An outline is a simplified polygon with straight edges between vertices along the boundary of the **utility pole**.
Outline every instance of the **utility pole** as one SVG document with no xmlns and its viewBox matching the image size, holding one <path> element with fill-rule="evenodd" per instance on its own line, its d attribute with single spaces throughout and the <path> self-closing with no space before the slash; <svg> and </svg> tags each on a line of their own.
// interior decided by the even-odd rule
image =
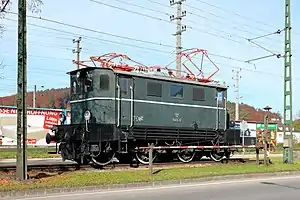
<svg viewBox="0 0 300 200">
<path fill-rule="evenodd" d="M 234 84 L 236 96 L 235 103 L 235 119 L 236 121 L 239 120 L 239 98 L 240 100 L 239 91 L 239 81 L 241 77 L 239 73 L 240 73 L 241 69 L 237 70 L 232 70 L 232 72 L 235 73 L 235 76 L 231 78 L 237 82 Z"/>
<path fill-rule="evenodd" d="M 36 85 L 34 85 L 33 99 L 33 108 L 36 108 Z"/>
<path fill-rule="evenodd" d="M 18 78 L 17 83 L 18 87 L 17 100 L 17 159 L 16 174 L 18 179 L 23 180 L 27 180 L 27 151 L 26 153 L 27 145 L 27 99 L 26 101 L 27 93 L 27 50 L 26 37 L 27 33 L 26 22 L 26 0 L 19 0 L 18 3 L 18 62 Z"/>
<path fill-rule="evenodd" d="M 268 106 L 267 106 L 263 109 L 267 111 L 266 112 L 264 119 L 264 132 L 263 136 L 264 146 L 264 165 L 267 165 L 269 162 L 269 150 L 268 145 L 270 142 L 268 138 L 268 131 L 269 119 L 269 115 L 268 117 L 269 112 L 272 108 Z"/>
<path fill-rule="evenodd" d="M 284 139 L 284 149 L 283 162 L 286 163 L 292 164 L 293 162 L 293 137 L 292 130 L 293 126 L 292 111 L 292 74 L 291 55 L 292 57 L 291 50 L 291 9 L 290 0 L 285 0 L 285 44 L 284 69 L 284 121 L 283 125 Z M 288 128 L 288 132 L 290 132 L 290 135 L 286 136 L 286 128 Z"/>
<path fill-rule="evenodd" d="M 77 43 L 76 51 L 75 49 L 73 49 L 73 53 L 77 53 L 77 69 L 79 69 L 79 63 L 80 57 L 80 53 L 82 49 L 80 46 L 81 38 L 80 36 L 77 40 L 73 39 L 73 43 Z"/>
<path fill-rule="evenodd" d="M 173 15 L 170 16 L 170 20 L 173 21 L 173 20 L 177 20 L 177 26 L 176 33 L 172 35 L 176 36 L 176 66 L 177 76 L 179 77 L 181 74 L 181 61 L 180 54 L 182 50 L 181 42 L 181 38 L 182 32 L 186 31 L 186 25 L 182 25 L 182 18 L 186 16 L 186 11 L 182 11 L 182 3 L 186 0 L 177 0 L 175 3 L 175 0 L 170 0 L 170 6 L 177 4 L 177 13 L 176 17 Z"/>
</svg>

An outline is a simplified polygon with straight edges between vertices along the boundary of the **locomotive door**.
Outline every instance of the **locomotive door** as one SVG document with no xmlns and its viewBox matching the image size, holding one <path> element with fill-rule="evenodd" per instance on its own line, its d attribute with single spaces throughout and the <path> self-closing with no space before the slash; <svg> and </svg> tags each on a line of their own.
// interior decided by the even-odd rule
<svg viewBox="0 0 300 200">
<path fill-rule="evenodd" d="M 118 87 L 119 85 L 118 97 L 117 101 L 119 106 L 118 112 L 119 116 L 118 118 L 120 127 L 121 126 L 132 126 L 133 124 L 133 107 L 134 103 L 133 101 L 134 97 L 133 90 L 133 78 L 129 76 L 121 75 L 120 75 L 118 79 Z"/>
</svg>

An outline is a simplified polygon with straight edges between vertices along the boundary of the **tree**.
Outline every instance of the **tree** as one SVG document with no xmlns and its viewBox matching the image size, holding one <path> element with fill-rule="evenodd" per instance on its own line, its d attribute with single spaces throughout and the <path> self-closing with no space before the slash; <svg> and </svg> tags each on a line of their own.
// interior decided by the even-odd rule
<svg viewBox="0 0 300 200">
<path fill-rule="evenodd" d="M 40 13 L 41 11 L 41 6 L 43 5 L 43 1 L 41 0 L 27 0 L 27 6 L 28 10 L 29 10 L 33 13 Z M 4 18 L 6 13 L 9 11 L 12 4 L 12 0 L 0 0 L 0 19 Z M 1 37 L 4 31 L 5 31 L 5 27 L 1 24 L 0 25 L 0 35 Z"/>
<path fill-rule="evenodd" d="M 298 111 L 296 115 L 296 120 L 293 121 L 293 126 L 295 130 L 296 131 L 300 131 L 300 111 Z"/>
<path fill-rule="evenodd" d="M 230 120 L 235 120 L 235 103 L 229 102 L 227 102 L 227 109 L 230 116 Z M 246 121 L 250 119 L 250 114 L 247 110 L 239 109 L 239 116 L 240 120 L 244 120 Z"/>
<path fill-rule="evenodd" d="M 66 109 L 68 104 L 69 104 L 70 98 L 69 94 L 68 94 L 65 92 L 62 97 L 61 97 L 58 99 L 59 103 L 59 107 L 62 109 Z"/>
<path fill-rule="evenodd" d="M 41 0 L 27 0 L 27 8 L 33 13 L 37 13 L 41 12 L 41 9 L 40 9 L 43 4 L 43 1 Z M 10 6 L 12 5 L 12 0 L 0 0 L 0 19 L 2 19 L 4 18 L 6 13 L 10 10 Z M 0 24 L 0 38 L 1 38 L 5 30 L 5 29 L 4 25 Z"/>
<path fill-rule="evenodd" d="M 56 108 L 55 104 L 55 100 L 53 95 L 49 96 L 49 103 L 48 101 L 49 105 L 49 108 L 54 108 L 55 109 Z"/>
<path fill-rule="evenodd" d="M 300 119 L 295 120 L 293 122 L 293 126 L 295 130 L 296 131 L 300 131 Z"/>
</svg>

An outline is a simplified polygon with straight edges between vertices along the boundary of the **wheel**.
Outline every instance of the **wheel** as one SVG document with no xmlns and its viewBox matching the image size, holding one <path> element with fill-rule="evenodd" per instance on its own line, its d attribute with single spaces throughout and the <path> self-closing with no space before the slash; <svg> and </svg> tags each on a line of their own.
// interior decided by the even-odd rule
<svg viewBox="0 0 300 200">
<path fill-rule="evenodd" d="M 99 166 L 104 166 L 109 164 L 114 160 L 115 156 L 115 152 L 111 147 L 110 143 L 108 141 L 105 146 L 103 150 L 102 151 L 99 147 L 99 151 L 97 155 L 96 156 L 94 155 L 91 156 L 91 161 L 92 159 L 93 163 Z"/>
<path fill-rule="evenodd" d="M 224 159 L 225 152 L 217 152 L 217 150 L 213 149 L 215 150 L 210 151 L 210 158 L 216 162 L 219 162 Z"/>
<path fill-rule="evenodd" d="M 99 166 L 103 166 L 107 165 L 111 163 L 115 157 L 115 152 L 112 152 L 104 154 L 103 152 L 103 155 L 101 151 L 100 155 L 96 156 L 98 157 L 93 157 L 91 158 L 94 164 L 98 165 Z"/>
<path fill-rule="evenodd" d="M 142 149 L 138 151 L 138 153 L 137 151 L 135 155 L 138 161 L 141 163 L 146 165 L 149 164 L 149 149 Z M 152 157 L 152 162 L 156 159 L 157 153 L 154 149 L 152 155 L 153 159 Z"/>
<path fill-rule="evenodd" d="M 179 152 L 177 154 L 178 159 L 182 162 L 187 163 L 192 161 L 196 153 L 195 149 L 182 149 L 184 150 L 179 150 Z"/>
</svg>

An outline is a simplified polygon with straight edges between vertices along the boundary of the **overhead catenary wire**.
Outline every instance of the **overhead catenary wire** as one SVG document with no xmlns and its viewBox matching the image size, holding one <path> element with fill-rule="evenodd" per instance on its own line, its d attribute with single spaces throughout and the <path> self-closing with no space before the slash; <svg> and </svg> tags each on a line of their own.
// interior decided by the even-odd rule
<svg viewBox="0 0 300 200">
<path fill-rule="evenodd" d="M 149 41 L 132 38 L 109 33 L 95 30 L 93 29 L 86 28 L 70 24 L 64 23 L 58 21 L 45 18 L 38 17 L 32 16 L 27 16 L 36 19 L 45 21 L 61 25 L 79 29 L 96 33 L 101 34 L 107 35 L 115 37 L 129 40 L 151 44 L 159 46 L 167 47 L 171 48 L 175 48 L 175 46 L 166 44 Z M 80 34 L 75 34 L 69 31 L 65 31 L 58 29 L 48 27 L 34 24 L 30 23 L 26 23 L 29 25 L 42 28 L 56 31 L 64 33 L 68 33 L 75 36 L 80 36 Z M 235 61 L 244 63 L 246 61 L 235 58 L 224 56 L 214 53 L 210 52 L 210 55 L 215 55 L 213 56 L 224 58 Z M 112 42 L 114 42 L 115 41 L 100 39 L 98 37 L 97 40 L 102 40 Z M 96 39 L 96 37 L 88 36 L 86 37 L 91 38 L 92 38 Z M 161 50 L 155 49 L 155 51 L 158 51 L 162 52 Z M 171 52 L 163 52 L 168 54 Z M 11 14 L 15 14 L 17 13 L 13 13 Z M 130 46 L 129 43 L 128 46 Z M 4 18 L 7 19 L 9 18 Z M 144 48 L 146 47 L 141 47 Z"/>
<path fill-rule="evenodd" d="M 210 33 L 204 30 L 199 29 L 198 31 L 199 31 L 209 34 L 220 37 L 227 39 L 229 39 L 225 37 L 221 36 L 220 36 L 216 34 Z M 131 2 L 131 6 L 132 5 L 138 6 L 139 5 L 133 4 Z M 236 42 L 237 42 L 239 41 L 235 41 L 231 39 L 228 40 L 230 40 Z M 117 0 L 116 1 L 122 2 L 124 1 Z M 131 11 L 125 9 L 126 11 L 131 12 Z M 97 2 L 98 1 L 90 0 L 91 1 Z M 197 28 L 194 28 L 192 29 L 197 30 Z M 141 6 L 140 6 L 138 7 L 143 7 Z M 150 10 L 155 10 L 153 9 L 152 9 Z M 114 8 L 116 7 L 115 5 Z M 106 5 L 108 5 L 107 3 Z M 139 12 L 138 14 L 140 14 Z M 168 22 L 169 24 L 169 21 Z"/>
<path fill-rule="evenodd" d="M 230 11 L 214 4 L 212 4 L 202 0 L 196 0 L 197 2 L 208 5 L 208 6 L 213 7 L 228 13 L 231 13 L 239 17 L 244 18 L 244 19 L 253 21 L 259 24 L 261 24 L 269 27 L 270 28 L 275 29 L 279 27 L 276 27 L 265 22 L 253 19 L 253 18 L 242 15 L 233 11 Z M 270 30 L 261 30 L 265 32 L 270 32 Z M 298 35 L 300 34 L 300 33 L 296 32 L 293 32 Z"/>
<path fill-rule="evenodd" d="M 192 27 L 188 27 L 190 28 L 197 31 L 211 35 L 226 39 L 230 41 L 231 41 L 242 44 L 241 42 L 225 37 L 221 35 L 209 32 L 205 30 Z M 123 10 L 127 12 L 131 12 L 131 13 L 133 12 L 127 9 L 122 8 L 115 6 L 107 4 L 93 0 L 89 0 L 95 2 L 108 6 L 119 9 Z M 132 5 L 144 8 L 145 7 L 134 4 L 130 3 L 130 5 Z M 144 16 L 145 14 L 140 13 L 136 12 L 133 13 L 136 14 Z M 156 19 L 158 18 L 152 18 L 154 17 L 148 15 L 146 16 L 154 19 Z M 115 1 L 122 2 L 124 1 L 119 0 L 115 0 Z M 238 36 L 237 37 L 245 39 L 244 37 Z M 170 21 L 164 20 L 165 21 L 169 23 L 170 23 Z M 155 9 L 151 9 L 149 10 L 153 10 Z M 160 18 L 158 19 L 159 21 L 160 19 Z M 28 16 L 31 17 L 33 16 Z M 159 12 L 158 10 L 157 12 Z M 166 14 L 165 12 L 164 14 Z M 37 18 L 36 16 L 35 18 Z"/>
<path fill-rule="evenodd" d="M 131 13 L 138 15 L 139 15 L 153 19 L 169 23 L 174 23 L 171 21 L 165 20 L 161 18 L 155 17 L 141 13 L 133 11 L 123 8 L 109 4 L 108 4 L 94 0 L 88 0 L 102 5 L 104 5 L 113 8 L 117 9 Z M 190 26 L 186 26 L 186 28 L 210 35 L 222 38 L 236 43 L 242 44 L 244 43 L 233 39 L 232 38 L 223 36 L 216 33 L 213 33 L 208 31 L 204 29 L 197 28 Z M 137 4 L 130 3 L 130 5 L 132 5 L 137 6 L 141 8 L 141 7 L 145 9 L 143 6 L 135 5 Z M 239 36 L 235 36 L 241 39 L 246 39 L 245 37 Z M 119 0 L 114 0 L 119 2 L 121 1 Z M 167 13 L 162 13 L 165 14 Z M 151 10 L 153 10 L 152 8 Z M 189 19 L 188 21 L 190 21 Z M 223 30 L 222 32 L 224 32 Z"/>
<path fill-rule="evenodd" d="M 208 12 L 198 7 L 192 6 L 187 2 L 185 3 L 185 7 L 191 8 L 200 12 L 209 14 L 220 19 L 220 20 L 231 21 L 235 23 L 233 24 L 240 24 L 246 27 L 248 27 L 252 30 L 257 30 L 267 33 L 272 32 L 269 30 L 260 29 L 256 26 L 251 26 L 247 23 L 241 23 L 241 22 L 230 19 L 225 19 L 224 16 L 221 16 L 211 12 Z M 195 16 L 199 18 L 205 19 L 207 21 L 211 22 L 215 22 L 219 24 L 223 24 L 220 21 L 214 20 L 211 18 L 203 16 L 197 13 L 195 13 L 189 10 L 187 13 Z M 241 29 L 241 26 L 230 26 L 236 30 L 239 30 L 250 34 L 254 34 L 254 32 L 249 32 L 251 31 Z M 146 0 L 152 3 L 157 4 L 164 7 L 168 7 L 168 6 L 159 2 L 152 0 Z M 275 40 L 271 38 L 266 38 L 274 41 L 276 41 Z M 278 41 L 276 42 L 280 42 L 282 41 Z M 209 26 L 209 23 L 208 25 L 205 26 Z M 188 21 L 187 19 L 186 21 Z"/>
<path fill-rule="evenodd" d="M 52 23 L 66 26 L 83 30 L 92 32 L 101 34 L 115 37 L 130 40 L 145 43 L 161 46 L 170 47 L 174 47 L 171 45 L 162 44 L 145 40 L 137 39 L 129 37 L 118 35 L 110 33 L 100 31 L 88 28 L 86 28 L 74 25 L 61 22 L 54 20 L 53 20 L 46 18 L 38 17 L 34 16 L 30 16 L 28 15 L 27 17 L 36 19 L 46 21 Z M 12 12 L 8 12 L 15 15 L 17 15 L 17 13 Z M 58 29 L 50 28 L 48 29 L 56 30 Z M 43 27 L 43 26 L 38 25 L 34 25 L 36 26 Z M 63 32 L 68 32 L 66 31 L 65 31 Z M 31 25 L 33 25 L 32 23 Z"/>
<path fill-rule="evenodd" d="M 216 54 L 210 53 L 210 54 L 214 56 L 219 57 L 226 59 L 233 60 L 240 62 L 244 62 L 243 63 L 245 62 L 243 60 L 239 60 L 234 58 L 229 57 Z M 42 56 L 34 55 L 29 55 L 29 56 L 45 58 L 50 58 L 57 59 L 57 57 Z M 62 59 L 70 60 L 72 59 L 63 58 L 59 58 Z M 49 27 L 42 27 L 45 28 L 49 29 Z M 169 52 L 164 52 L 169 54 L 171 53 Z M 260 70 L 259 73 L 262 73 Z M 57 31 L 61 31 L 63 30 L 59 30 Z M 73 33 L 67 32 L 71 34 Z M 245 69 L 247 68 L 242 68 Z M 39 26 L 38 24 L 37 26 Z M 52 29 L 51 27 L 50 29 Z"/>
<path fill-rule="evenodd" d="M 269 30 L 260 29 L 256 26 L 251 26 L 247 23 L 241 23 L 240 21 L 236 21 L 231 19 L 225 19 L 224 16 L 221 16 L 214 13 L 208 12 L 204 10 L 194 6 L 189 5 L 187 1 L 184 6 L 190 8 L 191 8 L 203 13 L 206 13 L 225 21 L 231 21 L 235 23 L 231 23 L 230 23 L 230 27 L 231 27 L 235 30 L 237 30 L 254 35 L 259 35 L 257 34 L 256 34 L 252 31 L 241 29 L 241 27 L 246 26 L 244 27 L 248 27 L 252 30 L 257 30 L 261 31 L 265 34 L 268 35 L 272 35 L 271 31 Z M 210 26 L 211 23 L 209 23 L 204 26 L 209 27 L 210 27 L 210 29 L 218 31 L 216 32 L 221 32 L 226 34 L 231 37 L 236 37 L 240 39 L 246 39 L 246 38 L 234 33 L 227 32 L 223 30 L 217 29 Z M 205 19 L 205 21 L 214 22 L 219 23 L 217 24 L 222 24 L 219 20 L 214 20 L 211 18 L 197 14 L 188 10 L 187 13 L 195 16 L 199 18 Z M 169 7 L 168 6 L 159 2 L 152 0 L 146 0 L 148 1 L 155 4 L 165 7 Z M 273 38 L 267 37 L 265 39 L 282 44 L 282 41 L 277 40 Z M 274 46 L 274 48 L 275 48 L 274 44 L 264 43 L 266 42 L 260 42 L 260 44 L 268 46 Z M 194 24 L 198 25 L 200 24 L 188 19 L 184 21 L 188 21 Z M 242 26 L 231 26 L 231 25 L 232 24 L 241 24 Z M 276 45 L 276 48 L 282 48 Z M 250 21 L 250 18 L 246 19 Z M 211 34 L 212 36 L 211 32 L 206 34 Z M 256 38 L 261 38 L 261 36 L 260 36 Z M 224 37 L 222 38 L 226 38 L 228 37 Z"/>
<path fill-rule="evenodd" d="M 226 59 L 228 59 L 235 60 L 231 58 L 229 58 L 231 57 L 226 57 Z M 241 62 L 245 62 L 243 60 L 239 60 Z M 215 55 L 211 53 L 209 53 L 212 55 Z M 223 57 L 225 56 L 220 56 Z M 169 51 L 168 53 L 170 53 Z M 60 31 L 61 31 L 61 30 L 60 29 Z M 160 43 L 160 45 L 161 45 L 161 44 Z"/>
<path fill-rule="evenodd" d="M 133 38 L 130 38 L 122 36 L 110 34 L 108 33 L 101 32 L 99 33 L 104 34 L 116 37 L 128 39 L 132 40 L 132 39 L 136 41 L 142 42 L 146 42 L 151 44 L 160 45 L 166 47 L 172 47 L 173 49 L 173 46 L 160 43 L 156 43 L 142 40 L 138 40 Z M 242 44 L 241 42 L 231 39 L 229 39 L 223 36 L 221 36 L 217 34 L 207 32 L 207 31 L 202 29 L 192 28 L 193 29 L 206 33 L 212 35 L 226 39 L 232 41 Z M 47 21 L 50 21 L 47 19 L 38 17 L 28 16 L 30 17 Z M 66 25 L 67 24 L 61 23 L 59 23 L 58 21 L 54 21 L 62 25 Z M 89 29 L 89 30 L 94 32 L 98 32 L 99 31 Z M 86 31 L 86 28 L 79 27 L 75 27 L 76 28 L 85 29 Z M 74 26 L 75 25 L 71 25 L 73 28 Z M 241 38 L 245 39 L 246 38 L 240 37 Z M 53 19 L 51 22 L 54 22 Z M 70 25 L 69 23 L 68 26 L 70 26 Z M 111 42 L 113 41 L 108 41 Z M 141 47 L 144 48 L 146 47 Z M 159 51 L 161 50 L 156 50 Z M 14 12 L 13 14 L 15 14 Z M 147 47 L 146 48 L 147 50 Z"/>
<path fill-rule="evenodd" d="M 152 18 L 153 19 L 160 20 L 162 19 L 160 18 L 154 17 L 137 12 L 126 9 L 116 6 L 108 4 L 94 0 L 88 0 L 99 4 L 101 4 L 110 7 L 114 8 L 128 12 L 135 14 Z M 185 26 L 188 28 L 199 32 L 204 33 L 215 36 L 231 41 L 237 43 L 242 44 L 244 43 L 239 41 L 214 33 L 208 32 L 208 31 L 203 29 L 197 28 L 190 26 Z M 235 37 L 237 37 L 241 39 L 245 40 L 248 38 L 240 36 L 236 34 L 232 34 L 230 35 L 235 35 Z M 131 3 L 129 4 L 140 8 L 149 9 L 142 6 L 140 6 L 136 4 Z M 114 0 L 119 2 L 126 3 L 120 0 Z M 156 12 L 160 12 L 161 13 L 166 14 L 166 13 L 159 11 L 155 10 Z M 170 23 L 172 22 L 165 20 L 161 20 L 166 22 Z M 220 32 L 226 32 L 224 31 L 220 30 L 222 31 Z M 229 33 L 227 32 L 227 34 L 231 34 Z M 155 9 L 150 9 L 153 10 Z"/>
</svg>

